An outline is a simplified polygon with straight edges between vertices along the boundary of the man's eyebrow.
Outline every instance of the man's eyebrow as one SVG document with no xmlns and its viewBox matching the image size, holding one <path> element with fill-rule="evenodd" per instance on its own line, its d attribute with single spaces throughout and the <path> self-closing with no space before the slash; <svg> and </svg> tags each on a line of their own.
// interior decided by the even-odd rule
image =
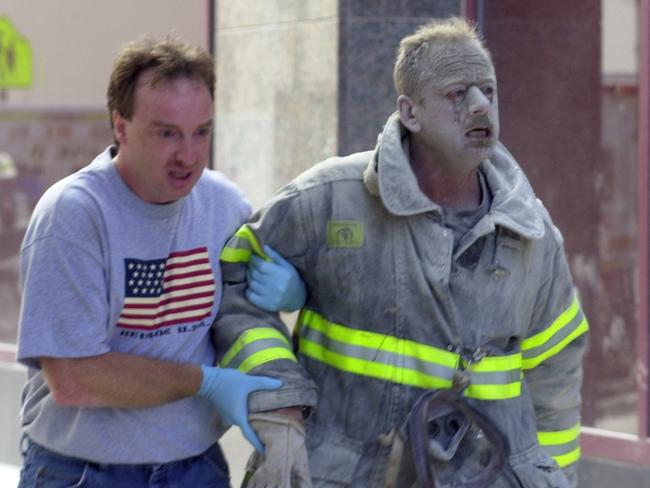
<svg viewBox="0 0 650 488">
<path fill-rule="evenodd" d="M 477 83 L 496 83 L 496 77 L 489 76 L 491 77 L 486 77 L 478 80 Z"/>
<path fill-rule="evenodd" d="M 468 78 L 464 77 L 450 77 L 440 85 L 444 88 L 455 85 L 468 85 Z M 471 84 L 484 84 L 489 83 L 496 84 L 496 77 L 486 77 L 476 80 L 471 80 Z"/>
<path fill-rule="evenodd" d="M 159 120 L 155 120 L 150 123 L 150 126 L 156 127 L 167 128 L 178 128 L 178 126 L 172 123 L 167 122 Z M 198 127 L 203 128 L 207 127 L 211 127 L 215 124 L 214 123 L 213 119 L 211 119 L 207 121 L 198 125 Z"/>
</svg>

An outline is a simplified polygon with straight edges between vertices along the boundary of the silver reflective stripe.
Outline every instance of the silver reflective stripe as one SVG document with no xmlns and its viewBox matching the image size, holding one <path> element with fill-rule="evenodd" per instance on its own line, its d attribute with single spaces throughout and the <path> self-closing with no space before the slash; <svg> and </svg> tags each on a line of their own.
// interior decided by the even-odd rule
<svg viewBox="0 0 650 488">
<path fill-rule="evenodd" d="M 480 384 L 507 384 L 519 382 L 522 374 L 520 368 L 507 371 L 489 372 L 476 372 L 470 370 L 471 384 L 479 385 Z"/>
<path fill-rule="evenodd" d="M 580 444 L 579 439 L 574 440 L 563 444 L 549 445 L 545 445 L 541 446 L 544 452 L 551 457 L 555 457 L 563 455 L 573 451 L 579 448 Z"/>
<path fill-rule="evenodd" d="M 227 243 L 228 247 L 248 250 L 253 251 L 253 246 L 249 239 L 247 238 L 235 235 Z"/>
</svg>

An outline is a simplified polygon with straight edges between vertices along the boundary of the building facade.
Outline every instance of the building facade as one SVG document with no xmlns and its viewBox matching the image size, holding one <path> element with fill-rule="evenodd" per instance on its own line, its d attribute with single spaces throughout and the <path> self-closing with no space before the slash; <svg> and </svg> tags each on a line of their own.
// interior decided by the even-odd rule
<svg viewBox="0 0 650 488">
<path fill-rule="evenodd" d="M 465 16 L 476 22 L 495 61 L 498 77 L 503 141 L 519 161 L 564 236 L 568 257 L 592 331 L 585 367 L 581 476 L 581 487 L 642 486 L 650 473 L 649 377 L 649 281 L 650 50 L 650 0 L 498 0 L 209 0 L 186 3 L 152 0 L 133 3 L 122 0 L 103 5 L 76 0 L 63 9 L 43 4 L 36 7 L 17 0 L 7 0 L 0 9 L 0 33 L 5 18 L 31 47 L 31 85 L 1 88 L 7 64 L 7 44 L 0 41 L 0 153 L 10 154 L 11 162 L 0 162 L 0 354 L 0 372 L 13 392 L 2 396 L 16 401 L 0 406 L 0 430 L 17 435 L 16 417 L 22 371 L 12 360 L 19 306 L 17 282 L 17 253 L 31 209 L 45 187 L 84 164 L 112 141 L 103 96 L 113 55 L 123 42 L 142 33 L 162 34 L 172 31 L 215 52 L 217 62 L 216 128 L 212 164 L 238 183 L 257 208 L 282 184 L 324 158 L 370 148 L 395 105 L 392 68 L 399 39 L 433 17 Z M 0 448 L 0 462 L 19 463 L 16 445 L 4 440 Z"/>
</svg>

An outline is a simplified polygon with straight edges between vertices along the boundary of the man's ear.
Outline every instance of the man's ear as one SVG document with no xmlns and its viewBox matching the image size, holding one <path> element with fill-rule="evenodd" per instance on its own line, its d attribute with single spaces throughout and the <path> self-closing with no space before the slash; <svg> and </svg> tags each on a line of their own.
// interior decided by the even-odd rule
<svg viewBox="0 0 650 488">
<path fill-rule="evenodd" d="M 127 140 L 126 129 L 126 119 L 119 114 L 116 110 L 111 113 L 114 136 L 115 140 L 121 145 L 126 144 Z"/>
<path fill-rule="evenodd" d="M 416 105 L 412 98 L 403 94 L 398 97 L 397 102 L 400 119 L 405 128 L 411 132 L 416 133 L 420 131 L 421 127 L 416 114 Z"/>
</svg>

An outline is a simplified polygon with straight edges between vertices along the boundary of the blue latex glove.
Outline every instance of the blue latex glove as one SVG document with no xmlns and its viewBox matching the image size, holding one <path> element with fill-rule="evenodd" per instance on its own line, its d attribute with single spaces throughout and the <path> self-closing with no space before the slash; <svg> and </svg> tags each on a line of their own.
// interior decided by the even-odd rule
<svg viewBox="0 0 650 488">
<path fill-rule="evenodd" d="M 261 442 L 248 422 L 248 396 L 252 391 L 275 389 L 279 388 L 282 384 L 281 380 L 263 376 L 247 375 L 234 369 L 202 366 L 203 378 L 198 395 L 209 399 L 226 423 L 239 426 L 243 434 L 258 452 L 263 454 L 264 450 Z"/>
<path fill-rule="evenodd" d="M 276 312 L 281 310 L 288 311 L 294 311 L 302 308 L 306 299 L 306 287 L 296 269 L 272 248 L 265 245 L 264 250 L 273 261 L 268 261 L 254 254 L 251 258 L 247 273 L 248 287 L 246 294 L 247 299 L 256 306 L 267 311 Z"/>
</svg>

